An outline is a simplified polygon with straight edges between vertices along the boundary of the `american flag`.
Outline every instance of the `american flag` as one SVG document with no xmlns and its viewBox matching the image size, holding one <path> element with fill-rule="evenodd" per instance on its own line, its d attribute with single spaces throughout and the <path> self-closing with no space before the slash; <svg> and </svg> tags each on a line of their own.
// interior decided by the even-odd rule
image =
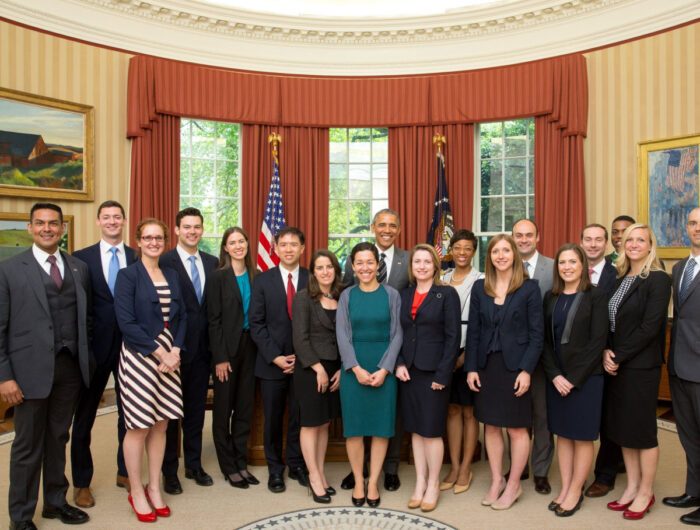
<svg viewBox="0 0 700 530">
<path fill-rule="evenodd" d="M 449 202 L 448 194 L 445 176 L 444 156 L 438 152 L 437 159 L 437 187 L 435 196 L 434 209 L 433 215 L 427 238 L 427 243 L 433 245 L 437 253 L 441 260 L 443 269 L 450 268 L 453 264 L 452 256 L 448 249 L 449 245 L 449 241 L 454 232 L 454 223 Z"/>
<path fill-rule="evenodd" d="M 667 174 L 666 183 L 669 188 L 678 192 L 683 192 L 685 187 L 686 179 L 686 175 L 693 170 L 697 163 L 697 157 L 698 147 L 686 147 L 684 148 L 667 151 L 669 156 L 667 164 Z"/>
<path fill-rule="evenodd" d="M 280 229 L 286 227 L 281 191 L 281 184 L 279 172 L 279 159 L 277 142 L 273 140 L 273 170 L 271 182 L 266 205 L 265 214 L 262 225 L 258 243 L 257 266 L 259 270 L 265 271 L 279 264 L 279 258 L 275 252 L 273 247 L 274 237 Z"/>
</svg>

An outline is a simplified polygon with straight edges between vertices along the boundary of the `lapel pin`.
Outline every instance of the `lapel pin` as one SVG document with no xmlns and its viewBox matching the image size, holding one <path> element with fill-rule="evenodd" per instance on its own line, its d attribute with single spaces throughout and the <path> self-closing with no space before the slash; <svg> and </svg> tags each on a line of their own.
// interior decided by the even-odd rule
<svg viewBox="0 0 700 530">
<path fill-rule="evenodd" d="M 442 295 L 441 293 L 437 293 L 436 297 L 439 298 L 443 297 L 442 296 Z"/>
</svg>

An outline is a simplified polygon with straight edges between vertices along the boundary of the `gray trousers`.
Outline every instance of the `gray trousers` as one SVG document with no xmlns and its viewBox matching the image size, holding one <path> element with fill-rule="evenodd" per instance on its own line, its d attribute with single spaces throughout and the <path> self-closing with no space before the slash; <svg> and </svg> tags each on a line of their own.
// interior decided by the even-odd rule
<svg viewBox="0 0 700 530">
<path fill-rule="evenodd" d="M 532 439 L 531 461 L 532 471 L 534 476 L 543 477 L 547 477 L 554 455 L 554 442 L 553 435 L 549 432 L 547 422 L 546 385 L 551 384 L 547 380 L 542 364 L 539 362 L 532 375 L 530 390 L 532 397 Z"/>
<path fill-rule="evenodd" d="M 687 464 L 685 494 L 700 498 L 700 383 L 693 382 L 674 376 L 670 376 L 670 387 L 674 414 L 676 419 L 679 438 L 686 455 L 686 463 Z"/>
</svg>

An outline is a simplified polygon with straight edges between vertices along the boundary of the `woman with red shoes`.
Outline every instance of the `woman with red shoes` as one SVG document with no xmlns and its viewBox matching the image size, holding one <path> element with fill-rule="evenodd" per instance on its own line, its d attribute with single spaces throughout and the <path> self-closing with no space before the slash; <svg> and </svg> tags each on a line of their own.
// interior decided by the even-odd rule
<svg viewBox="0 0 700 530">
<path fill-rule="evenodd" d="M 627 472 L 627 486 L 618 500 L 608 503 L 607 508 L 616 511 L 623 511 L 623 518 L 635 520 L 643 518 L 654 503 L 653 485 L 659 455 L 656 420 L 656 404 L 664 355 L 667 314 L 671 290 L 671 279 L 661 267 L 657 254 L 657 243 L 653 231 L 646 225 L 639 223 L 628 226 L 621 241 L 624 252 L 616 260 L 618 278 L 615 291 L 609 302 L 610 331 L 608 346 L 603 355 L 603 367 L 611 377 L 608 384 L 608 394 L 603 412 L 605 429 L 610 439 L 621 446 Z"/>
</svg>

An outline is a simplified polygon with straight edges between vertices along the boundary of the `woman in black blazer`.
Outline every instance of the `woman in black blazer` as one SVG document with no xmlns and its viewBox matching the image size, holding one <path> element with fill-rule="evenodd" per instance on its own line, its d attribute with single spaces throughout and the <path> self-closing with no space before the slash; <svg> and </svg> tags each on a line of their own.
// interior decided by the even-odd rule
<svg viewBox="0 0 700 530">
<path fill-rule="evenodd" d="M 404 335 L 402 350 L 397 359 L 396 377 L 401 381 L 399 388 L 403 428 L 412 434 L 412 446 L 415 460 L 416 486 L 407 507 L 430 511 L 436 507 L 439 495 L 440 476 L 444 452 L 443 438 L 445 431 L 450 394 L 448 386 L 452 378 L 452 372 L 458 352 L 461 335 L 459 298 L 455 290 L 440 280 L 440 261 L 434 248 L 427 244 L 418 244 L 412 250 L 409 261 L 409 281 L 413 284 L 401 292 L 401 308 L 400 317 Z"/>
<path fill-rule="evenodd" d="M 256 272 L 250 251 L 249 239 L 244 230 L 238 227 L 230 227 L 223 233 L 220 249 L 219 266 L 206 282 L 210 346 L 214 375 L 214 397 L 212 417 L 212 431 L 218 462 L 225 479 L 231 486 L 244 489 L 260 483 L 247 469 L 247 447 L 253 410 L 255 387 L 254 369 L 256 357 L 256 347 L 250 335 L 248 319 L 252 280 Z"/>
<path fill-rule="evenodd" d="M 309 481 L 314 501 L 321 503 L 329 503 L 336 489 L 330 487 L 324 472 L 324 464 L 328 440 L 329 421 L 340 416 L 340 403 L 338 391 L 340 380 L 340 362 L 336 336 L 335 321 L 338 299 L 343 289 L 342 272 L 337 259 L 333 253 L 324 249 L 314 251 L 309 267 L 310 273 L 307 287 L 295 295 L 292 307 L 292 321 L 294 352 L 296 357 L 293 375 L 294 389 L 300 416 L 300 445 L 309 474 Z"/>
<path fill-rule="evenodd" d="M 592 464 L 594 452 L 593 443 L 600 431 L 603 384 L 602 354 L 606 342 L 608 327 L 606 292 L 590 284 L 588 261 L 583 249 L 574 243 L 561 246 L 554 260 L 556 271 L 552 290 L 546 293 L 544 300 L 545 340 L 542 363 L 549 382 L 546 387 L 548 431 L 558 436 L 557 453 L 562 486 L 558 495 L 548 506 L 559 516 L 569 516 L 579 509 L 583 498 L 582 491 L 584 483 Z"/>
<path fill-rule="evenodd" d="M 492 237 L 487 249 L 485 265 L 485 279 L 476 281 L 472 289 L 470 305 L 465 366 L 469 386 L 475 393 L 475 417 L 485 424 L 485 443 L 492 475 L 491 485 L 481 504 L 497 510 L 508 509 L 521 496 L 520 478 L 528 460 L 530 444 L 528 429 L 532 422 L 532 400 L 529 391 L 531 376 L 540 358 L 543 341 L 543 321 L 541 296 L 537 282 L 528 279 L 512 236 L 501 234 Z M 502 427 L 507 428 L 511 443 L 511 468 L 508 482 L 503 476 L 502 461 L 504 446 Z"/>
<path fill-rule="evenodd" d="M 135 237 L 138 245 L 140 260 L 119 272 L 114 289 L 115 314 L 123 339 L 118 371 L 118 388 L 127 431 L 123 443 L 123 451 L 131 488 L 128 499 L 139 521 L 152 522 L 158 517 L 170 516 L 170 508 L 164 503 L 160 489 L 160 476 L 166 441 L 166 428 L 170 419 L 179 419 L 183 416 L 181 383 L 179 374 L 180 354 L 186 336 L 186 312 L 180 293 L 177 273 L 171 269 L 159 267 L 159 258 L 168 244 L 168 227 L 158 219 L 148 218 L 138 223 Z M 143 449 L 147 445 L 149 483 L 144 490 L 141 478 Z"/>
<path fill-rule="evenodd" d="M 627 486 L 619 499 L 607 504 L 609 509 L 623 512 L 625 519 L 641 519 L 654 503 L 653 486 L 658 460 L 658 447 L 656 417 L 656 404 L 664 355 L 666 326 L 671 289 L 671 279 L 662 268 L 658 259 L 656 239 L 651 227 L 637 222 L 626 229 L 621 244 L 624 251 L 617 259 L 618 278 L 615 291 L 609 302 L 610 333 L 603 360 L 605 371 L 613 377 L 609 377 L 603 422 L 609 439 L 621 446 L 627 474 Z"/>
</svg>

